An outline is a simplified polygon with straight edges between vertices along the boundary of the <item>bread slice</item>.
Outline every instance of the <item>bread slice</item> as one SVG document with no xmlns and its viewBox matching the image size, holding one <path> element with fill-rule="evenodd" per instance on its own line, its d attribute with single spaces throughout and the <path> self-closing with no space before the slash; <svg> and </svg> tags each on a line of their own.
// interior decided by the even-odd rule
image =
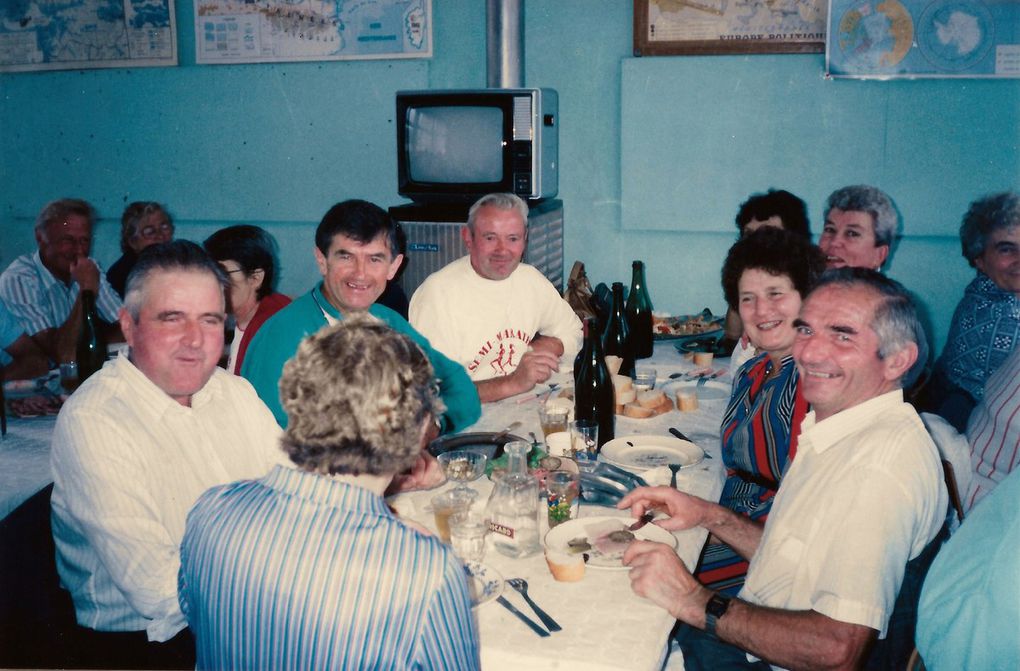
<svg viewBox="0 0 1020 671">
<path fill-rule="evenodd" d="M 567 582 L 575 582 L 580 580 L 584 577 L 585 569 L 585 564 L 582 554 L 572 554 L 550 550 L 546 549 L 545 558 L 550 571 L 556 581 Z"/>
<path fill-rule="evenodd" d="M 622 358 L 614 355 L 606 355 L 604 360 L 611 375 L 618 375 L 622 363 Z"/>
<path fill-rule="evenodd" d="M 614 374 L 612 377 L 612 381 L 614 388 L 617 392 L 628 390 L 633 388 L 633 380 L 628 376 Z"/>
<path fill-rule="evenodd" d="M 623 390 L 617 389 L 615 391 L 615 404 L 621 406 L 634 402 L 637 398 L 637 392 L 632 388 Z"/>
</svg>

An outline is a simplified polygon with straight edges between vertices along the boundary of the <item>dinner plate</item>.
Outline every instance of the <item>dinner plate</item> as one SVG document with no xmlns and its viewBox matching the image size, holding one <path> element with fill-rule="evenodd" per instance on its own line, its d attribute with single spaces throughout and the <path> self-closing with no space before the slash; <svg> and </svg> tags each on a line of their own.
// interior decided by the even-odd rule
<svg viewBox="0 0 1020 671">
<path fill-rule="evenodd" d="M 608 530 L 625 530 L 634 520 L 625 517 L 595 516 L 575 519 L 559 524 L 548 532 L 545 537 L 545 547 L 553 551 L 563 553 L 574 553 L 569 542 L 581 539 L 589 539 L 590 534 L 602 535 Z M 587 567 L 610 570 L 629 570 L 622 563 L 622 552 L 605 555 L 593 547 L 583 553 L 588 555 Z M 653 541 L 663 543 L 674 549 L 677 547 L 677 540 L 671 533 L 653 524 L 647 524 L 633 533 L 636 539 Z"/>
<path fill-rule="evenodd" d="M 704 451 L 693 443 L 670 436 L 634 435 L 617 438 L 604 444 L 599 458 L 612 464 L 639 472 L 666 465 L 679 463 L 684 467 L 692 466 L 701 463 L 705 455 Z"/>
<path fill-rule="evenodd" d="M 711 353 L 717 356 L 729 356 L 732 351 L 732 345 L 726 342 L 716 333 L 715 335 L 701 336 L 696 336 L 689 339 L 675 342 L 674 346 L 680 353 L 698 353 L 702 352 Z"/>
<path fill-rule="evenodd" d="M 468 584 L 472 607 L 477 607 L 485 604 L 495 599 L 501 595 L 504 588 L 504 580 L 502 575 L 494 569 L 480 562 L 469 561 L 464 564 L 464 570 L 469 579 Z"/>
<path fill-rule="evenodd" d="M 695 380 L 685 381 L 673 384 L 670 394 L 674 396 L 681 389 L 686 389 L 695 388 L 698 399 L 702 402 L 728 401 L 731 395 L 732 390 L 729 384 L 724 383 L 713 380 L 706 381 L 699 388 L 698 384 L 699 380 Z"/>
</svg>

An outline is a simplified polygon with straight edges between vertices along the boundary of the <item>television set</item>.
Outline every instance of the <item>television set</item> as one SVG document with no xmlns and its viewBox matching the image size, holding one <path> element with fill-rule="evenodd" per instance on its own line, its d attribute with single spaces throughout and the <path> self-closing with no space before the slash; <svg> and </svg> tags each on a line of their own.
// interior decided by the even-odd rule
<svg viewBox="0 0 1020 671">
<path fill-rule="evenodd" d="M 425 203 L 471 201 L 490 192 L 512 192 L 531 202 L 554 197 L 558 191 L 558 97 L 556 91 L 546 88 L 397 91 L 396 99 L 398 194 L 416 202 Z"/>
</svg>

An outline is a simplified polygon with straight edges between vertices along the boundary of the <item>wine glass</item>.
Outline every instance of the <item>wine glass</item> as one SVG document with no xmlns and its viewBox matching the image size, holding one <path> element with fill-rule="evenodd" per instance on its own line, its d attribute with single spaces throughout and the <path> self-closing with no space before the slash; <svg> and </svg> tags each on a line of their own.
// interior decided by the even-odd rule
<svg viewBox="0 0 1020 671">
<path fill-rule="evenodd" d="M 487 459 L 485 454 L 468 450 L 454 450 L 440 454 L 437 458 L 447 478 L 458 483 L 453 491 L 458 492 L 474 491 L 465 484 L 478 478 L 484 473 Z"/>
</svg>

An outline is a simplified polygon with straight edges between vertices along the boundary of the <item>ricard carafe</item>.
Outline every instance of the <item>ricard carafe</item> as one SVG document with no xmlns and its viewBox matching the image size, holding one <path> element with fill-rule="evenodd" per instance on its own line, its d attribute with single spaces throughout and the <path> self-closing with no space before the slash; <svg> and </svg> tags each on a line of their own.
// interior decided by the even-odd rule
<svg viewBox="0 0 1020 671">
<path fill-rule="evenodd" d="M 534 554 L 540 550 L 539 538 L 538 511 L 539 486 L 536 478 L 527 472 L 527 453 L 531 446 L 529 442 L 514 441 L 506 444 L 504 450 L 508 456 L 508 467 L 503 475 L 494 477 L 494 487 L 487 506 L 490 534 L 494 547 L 503 554 L 515 558 Z"/>
</svg>

